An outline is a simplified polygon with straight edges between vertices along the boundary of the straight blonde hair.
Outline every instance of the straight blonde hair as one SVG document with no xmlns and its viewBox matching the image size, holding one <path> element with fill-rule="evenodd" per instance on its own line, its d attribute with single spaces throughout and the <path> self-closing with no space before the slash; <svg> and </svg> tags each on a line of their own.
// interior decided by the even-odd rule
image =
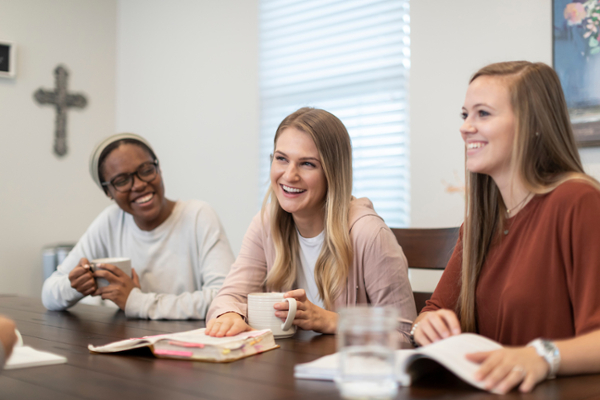
<svg viewBox="0 0 600 400">
<path fill-rule="evenodd" d="M 583 180 L 600 190 L 598 182 L 584 173 L 570 123 L 567 106 L 558 76 L 552 68 L 545 64 L 522 61 L 491 64 L 481 69 L 471 78 L 470 83 L 483 76 L 495 77 L 505 83 L 509 91 L 511 104 L 516 122 L 516 128 L 512 149 L 511 165 L 525 185 L 526 189 L 535 194 L 549 193 L 565 181 L 573 179 Z M 462 331 L 477 332 L 476 307 L 476 291 L 478 278 L 492 242 L 500 239 L 504 224 L 506 207 L 496 184 L 490 176 L 466 171 L 466 183 L 467 195 L 463 233 L 461 290 L 456 312 L 460 317 Z"/>
<path fill-rule="evenodd" d="M 326 308 L 331 310 L 335 300 L 341 293 L 346 283 L 349 269 L 353 259 L 353 251 L 350 239 L 348 219 L 352 189 L 352 152 L 350 139 L 347 130 L 341 121 L 332 114 L 324 110 L 306 107 L 299 109 L 284 119 L 278 127 L 274 140 L 274 149 L 280 135 L 288 128 L 295 128 L 310 135 L 317 148 L 327 184 L 327 191 L 324 203 L 324 243 L 320 254 L 316 262 L 314 276 L 320 296 Z M 291 289 L 295 281 L 300 263 L 298 234 L 291 214 L 282 209 L 273 190 L 270 186 L 262 205 L 262 214 L 269 213 L 271 234 L 276 254 L 273 266 L 266 278 L 267 290 L 287 291 Z"/>
</svg>

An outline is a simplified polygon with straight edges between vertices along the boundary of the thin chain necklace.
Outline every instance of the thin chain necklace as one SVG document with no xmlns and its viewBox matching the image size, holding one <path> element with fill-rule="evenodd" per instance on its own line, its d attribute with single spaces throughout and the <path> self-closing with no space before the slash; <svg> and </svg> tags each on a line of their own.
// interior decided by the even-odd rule
<svg viewBox="0 0 600 400">
<path fill-rule="evenodd" d="M 523 199 L 523 200 L 513 207 L 511 209 L 507 208 L 506 209 L 506 213 L 509 218 L 512 211 L 513 213 L 514 211 L 519 209 L 519 207 L 525 203 L 530 197 L 532 194 L 530 191 Z"/>
</svg>

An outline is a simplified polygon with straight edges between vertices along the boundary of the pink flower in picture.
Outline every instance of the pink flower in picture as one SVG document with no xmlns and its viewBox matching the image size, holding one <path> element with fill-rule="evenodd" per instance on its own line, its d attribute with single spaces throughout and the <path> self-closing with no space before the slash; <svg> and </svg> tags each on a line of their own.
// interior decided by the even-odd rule
<svg viewBox="0 0 600 400">
<path fill-rule="evenodd" d="M 567 21 L 568 25 L 576 25 L 580 24 L 586 18 L 587 14 L 584 7 L 582 3 L 569 3 L 565 8 L 564 12 L 564 16 Z"/>
</svg>

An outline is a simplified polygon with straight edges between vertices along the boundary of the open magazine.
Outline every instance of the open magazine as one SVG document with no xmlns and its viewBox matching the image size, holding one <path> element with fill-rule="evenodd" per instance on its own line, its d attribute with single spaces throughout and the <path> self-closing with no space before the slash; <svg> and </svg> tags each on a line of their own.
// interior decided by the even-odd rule
<svg viewBox="0 0 600 400">
<path fill-rule="evenodd" d="M 156 357 L 189 360 L 213 362 L 228 362 L 277 348 L 273 335 L 270 329 L 246 332 L 230 337 L 212 337 L 204 334 L 205 328 L 190 331 L 129 339 L 115 342 L 102 346 L 89 345 L 88 349 L 93 353 L 115 353 L 139 348 L 148 347 Z"/>
<path fill-rule="evenodd" d="M 411 382 L 435 369 L 431 363 L 420 363 L 420 359 L 429 359 L 444 367 L 466 382 L 477 388 L 484 390 L 484 381 L 477 381 L 472 377 L 481 366 L 466 359 L 466 354 L 501 349 L 503 345 L 479 335 L 468 333 L 460 334 L 414 350 L 396 350 L 396 361 L 397 381 L 402 386 L 410 386 Z M 327 356 L 308 363 L 295 365 L 295 377 L 301 379 L 333 380 L 337 375 L 339 368 L 339 353 Z"/>
</svg>

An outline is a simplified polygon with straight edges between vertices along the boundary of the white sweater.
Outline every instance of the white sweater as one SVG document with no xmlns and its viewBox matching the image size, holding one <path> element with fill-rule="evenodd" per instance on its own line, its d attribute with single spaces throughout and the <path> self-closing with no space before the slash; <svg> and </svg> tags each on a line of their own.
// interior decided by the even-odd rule
<svg viewBox="0 0 600 400">
<path fill-rule="evenodd" d="M 109 257 L 129 257 L 140 279 L 141 290 L 134 287 L 127 300 L 125 313 L 128 318 L 171 319 L 204 319 L 211 302 L 221 287 L 234 259 L 227 237 L 214 210 L 205 202 L 193 201 L 177 201 L 172 213 L 161 225 L 151 231 L 143 231 L 138 228 L 132 216 L 113 204 L 104 210 L 94 221 L 64 261 L 44 283 L 42 291 L 42 302 L 48 310 L 63 310 L 77 303 L 84 296 L 72 288 L 68 276 L 69 272 L 78 265 L 80 259 L 84 257 L 90 260 Z"/>
</svg>

